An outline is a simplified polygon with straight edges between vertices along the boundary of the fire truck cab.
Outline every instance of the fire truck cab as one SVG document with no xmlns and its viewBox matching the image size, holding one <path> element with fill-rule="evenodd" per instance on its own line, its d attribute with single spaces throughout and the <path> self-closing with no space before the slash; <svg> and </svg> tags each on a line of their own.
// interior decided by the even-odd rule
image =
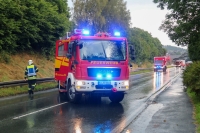
<svg viewBox="0 0 200 133">
<path fill-rule="evenodd" d="M 97 98 L 105 97 L 109 97 L 112 102 L 118 102 L 122 101 L 126 92 L 129 88 L 129 83 L 128 46 L 127 39 L 124 37 L 120 37 L 120 33 L 118 31 L 113 35 L 106 33 L 98 33 L 93 36 L 89 35 L 89 31 L 82 29 L 75 29 L 73 34 L 68 38 L 56 41 L 55 66 L 55 78 L 58 82 L 58 90 L 61 96 L 66 96 L 70 102 L 78 102 L 81 100 L 82 94 L 88 94 L 93 96 Z"/>
</svg>

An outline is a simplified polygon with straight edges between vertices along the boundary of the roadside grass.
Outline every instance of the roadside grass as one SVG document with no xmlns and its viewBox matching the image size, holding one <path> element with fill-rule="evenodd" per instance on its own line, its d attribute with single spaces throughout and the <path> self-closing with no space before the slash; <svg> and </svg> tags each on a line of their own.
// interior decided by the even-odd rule
<svg viewBox="0 0 200 133">
<path fill-rule="evenodd" d="M 195 118 L 195 122 L 197 129 L 196 128 L 197 133 L 200 133 L 200 101 L 199 96 L 195 95 L 195 93 L 190 91 L 190 88 L 188 88 L 187 91 L 187 93 L 191 100 L 193 105 L 194 110 L 193 115 L 194 120 Z"/>
<path fill-rule="evenodd" d="M 41 55 L 37 53 L 28 54 L 24 53 L 19 53 L 21 54 L 13 55 L 12 54 L 11 59 L 8 64 L 0 62 L 0 82 L 10 81 L 17 80 L 23 80 L 24 78 L 24 74 L 25 68 L 28 64 L 28 60 L 32 59 L 35 65 L 38 67 L 39 71 L 37 75 L 39 79 L 40 78 L 53 77 L 54 75 L 54 61 L 48 60 L 44 57 Z"/>
<path fill-rule="evenodd" d="M 27 93 L 28 95 L 28 83 L 27 85 L 12 87 L 4 88 L 0 88 L 0 97 L 14 96 L 20 94 L 25 94 Z M 34 92 L 38 92 L 39 91 L 52 89 L 56 87 L 57 83 L 58 82 L 47 82 L 43 83 L 37 84 L 35 89 Z"/>
</svg>

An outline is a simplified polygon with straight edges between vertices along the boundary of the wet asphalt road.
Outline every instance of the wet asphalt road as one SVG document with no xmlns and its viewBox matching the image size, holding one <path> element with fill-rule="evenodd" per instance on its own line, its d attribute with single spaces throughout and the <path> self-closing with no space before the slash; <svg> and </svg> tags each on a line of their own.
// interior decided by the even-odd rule
<svg viewBox="0 0 200 133">
<path fill-rule="evenodd" d="M 102 98 L 101 102 L 93 102 L 87 98 L 83 98 L 80 104 L 72 104 L 65 100 L 61 100 L 56 90 L 51 90 L 51 91 L 35 93 L 33 99 L 29 99 L 28 95 L 22 95 L 14 97 L 4 99 L 0 99 L 0 133 L 66 133 L 102 133 L 119 132 L 123 130 L 131 120 L 133 118 L 133 114 L 145 101 L 148 97 L 178 73 L 181 71 L 175 68 L 171 68 L 165 73 L 160 72 L 137 75 L 131 76 L 130 81 L 131 86 L 130 89 L 122 102 L 118 104 L 114 104 L 107 98 Z"/>
</svg>

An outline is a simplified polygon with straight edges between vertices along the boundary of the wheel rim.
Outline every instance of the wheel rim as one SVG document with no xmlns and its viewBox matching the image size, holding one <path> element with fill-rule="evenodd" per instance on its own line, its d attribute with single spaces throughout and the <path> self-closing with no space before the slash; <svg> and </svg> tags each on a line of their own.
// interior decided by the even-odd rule
<svg viewBox="0 0 200 133">
<path fill-rule="evenodd" d="M 69 95 L 70 99 L 74 99 L 75 97 L 75 89 L 72 85 L 69 89 Z"/>
</svg>

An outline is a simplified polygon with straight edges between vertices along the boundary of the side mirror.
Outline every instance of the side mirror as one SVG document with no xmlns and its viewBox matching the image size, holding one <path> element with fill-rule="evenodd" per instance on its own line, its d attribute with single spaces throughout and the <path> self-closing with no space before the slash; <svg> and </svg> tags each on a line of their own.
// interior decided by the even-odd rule
<svg viewBox="0 0 200 133">
<path fill-rule="evenodd" d="M 131 59 L 134 60 L 135 60 L 135 51 L 134 46 L 130 45 L 129 48 L 129 54 Z"/>
<path fill-rule="evenodd" d="M 130 45 L 129 48 L 129 54 L 134 54 L 134 49 L 132 45 Z"/>
<path fill-rule="evenodd" d="M 71 59 L 72 55 L 68 53 L 67 53 L 66 57 L 69 59 Z"/>
</svg>

